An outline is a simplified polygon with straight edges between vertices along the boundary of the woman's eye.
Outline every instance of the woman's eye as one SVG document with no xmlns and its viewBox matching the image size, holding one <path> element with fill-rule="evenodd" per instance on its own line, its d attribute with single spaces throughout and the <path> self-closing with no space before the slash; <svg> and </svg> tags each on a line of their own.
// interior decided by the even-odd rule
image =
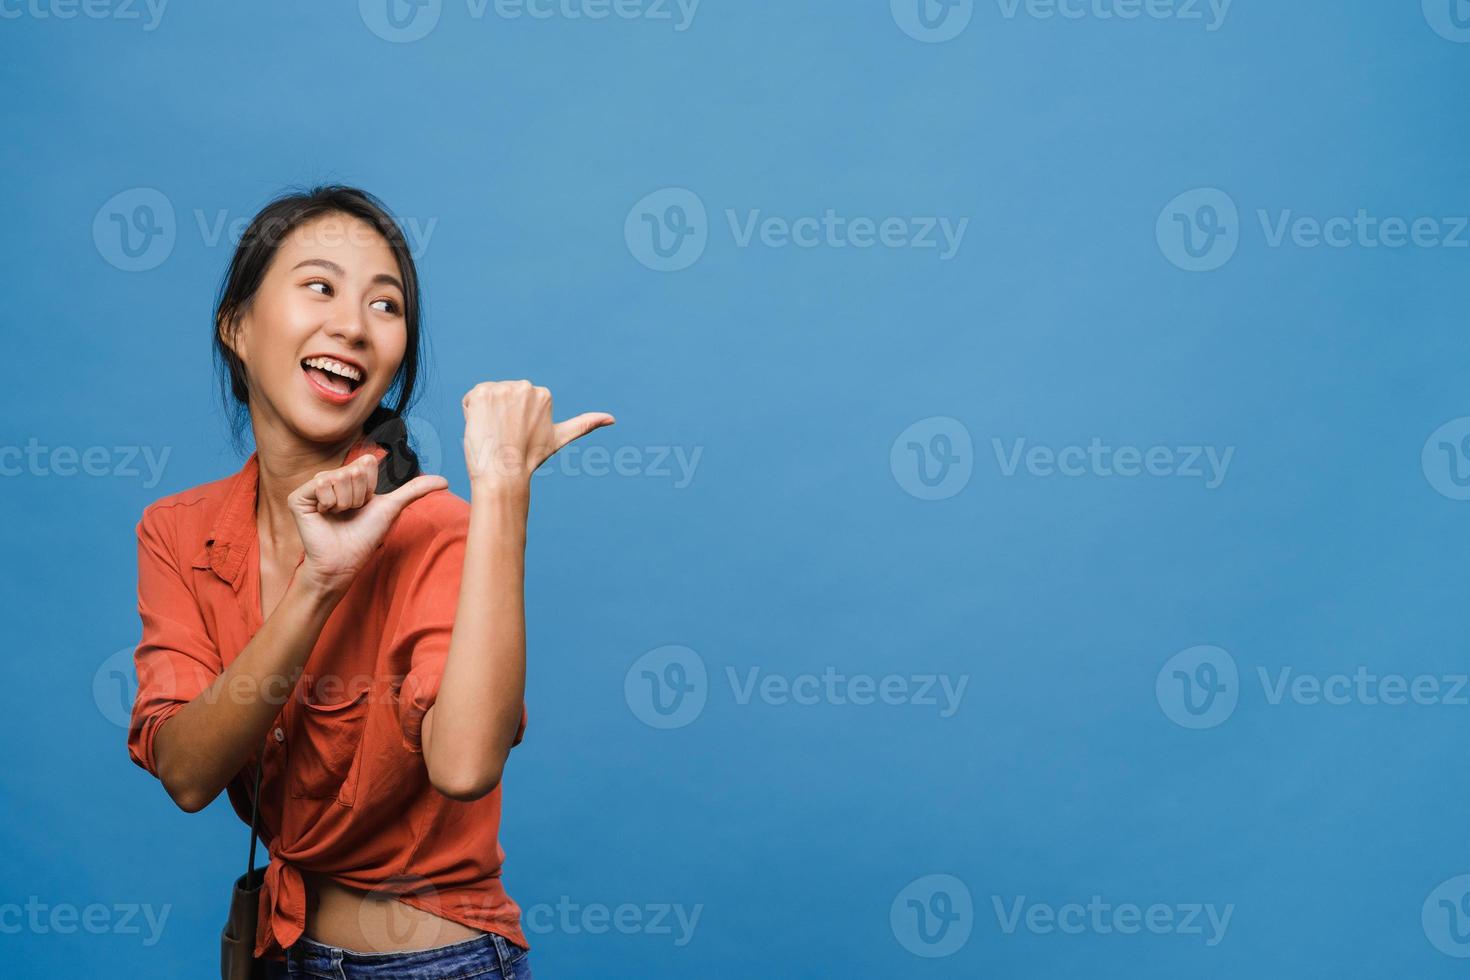
<svg viewBox="0 0 1470 980">
<path fill-rule="evenodd" d="M 374 308 L 381 308 L 383 313 L 394 314 L 398 312 L 397 304 L 393 301 L 388 299 L 382 299 L 373 301 Z"/>
<path fill-rule="evenodd" d="M 315 280 L 305 284 L 308 289 L 320 286 L 323 290 L 323 295 L 330 295 L 331 289 L 330 285 L 327 283 L 319 280 Z"/>
</svg>

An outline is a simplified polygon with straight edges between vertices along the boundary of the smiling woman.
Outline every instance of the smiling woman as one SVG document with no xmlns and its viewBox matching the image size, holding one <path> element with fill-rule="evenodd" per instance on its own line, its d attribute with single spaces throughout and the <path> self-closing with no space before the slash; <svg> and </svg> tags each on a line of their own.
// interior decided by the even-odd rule
<svg viewBox="0 0 1470 980">
<path fill-rule="evenodd" d="M 224 939 L 224 976 L 530 976 L 520 911 L 500 882 L 500 774 L 525 729 L 524 548 L 531 473 L 559 448 L 614 419 L 596 412 L 553 423 L 550 393 L 525 381 L 479 383 L 462 399 L 470 502 L 452 494 L 443 476 L 421 474 L 401 419 L 419 376 L 419 279 L 399 226 L 376 199 L 354 188 L 331 186 L 279 198 L 257 215 L 241 240 L 220 293 L 212 338 L 237 441 L 248 420 L 256 445 L 237 474 L 164 497 L 146 508 L 137 526 L 142 639 L 135 656 L 139 685 L 129 736 L 130 757 L 158 778 L 180 808 L 194 813 L 226 790 L 236 811 L 265 840 L 270 860 L 262 878 L 247 874 Z"/>
</svg>

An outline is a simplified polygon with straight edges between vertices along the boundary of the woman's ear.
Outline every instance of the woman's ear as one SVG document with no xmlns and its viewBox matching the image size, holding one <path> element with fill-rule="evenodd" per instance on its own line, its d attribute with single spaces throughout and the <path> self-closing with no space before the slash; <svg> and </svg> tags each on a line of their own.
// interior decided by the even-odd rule
<svg viewBox="0 0 1470 980">
<path fill-rule="evenodd" d="M 227 311 L 222 311 L 217 322 L 217 332 L 222 343 L 236 355 L 243 365 L 245 360 L 236 342 L 240 325 L 238 315 Z"/>
</svg>

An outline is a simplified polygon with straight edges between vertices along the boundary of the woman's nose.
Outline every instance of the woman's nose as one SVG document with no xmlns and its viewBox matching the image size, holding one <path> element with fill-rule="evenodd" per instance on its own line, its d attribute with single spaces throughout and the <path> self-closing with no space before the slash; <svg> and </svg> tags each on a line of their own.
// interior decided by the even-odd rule
<svg viewBox="0 0 1470 980">
<path fill-rule="evenodd" d="M 358 342 L 365 336 L 366 330 L 363 318 L 355 313 L 344 313 L 344 315 L 334 318 L 327 327 L 328 334 L 348 346 L 357 346 Z"/>
</svg>

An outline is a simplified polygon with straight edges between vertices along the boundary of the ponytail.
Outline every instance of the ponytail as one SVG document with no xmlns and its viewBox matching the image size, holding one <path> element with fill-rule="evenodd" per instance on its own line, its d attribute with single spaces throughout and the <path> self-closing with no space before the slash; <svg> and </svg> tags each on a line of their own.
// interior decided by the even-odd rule
<svg viewBox="0 0 1470 980">
<path fill-rule="evenodd" d="M 386 448 L 388 454 L 380 461 L 376 494 L 388 493 L 421 474 L 421 463 L 409 443 L 407 425 L 399 411 L 379 404 L 364 423 L 364 434 L 370 440 Z"/>
</svg>

